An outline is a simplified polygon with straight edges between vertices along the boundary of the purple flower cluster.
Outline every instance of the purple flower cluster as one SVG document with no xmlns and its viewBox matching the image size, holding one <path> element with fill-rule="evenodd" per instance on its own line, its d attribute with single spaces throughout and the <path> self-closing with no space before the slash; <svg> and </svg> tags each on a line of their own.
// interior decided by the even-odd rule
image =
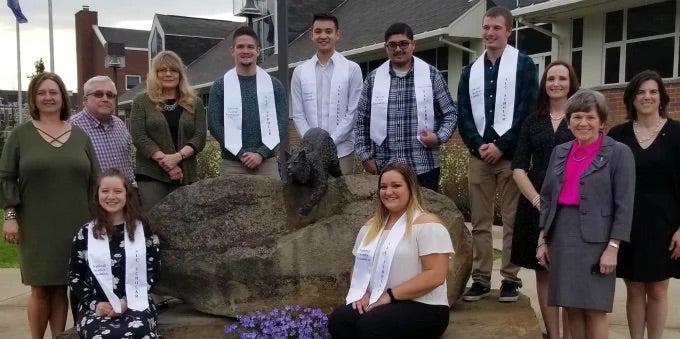
<svg viewBox="0 0 680 339">
<path fill-rule="evenodd" d="M 327 327 L 328 320 L 326 315 L 318 308 L 303 307 L 299 305 L 289 305 L 282 308 L 276 308 L 266 313 L 258 311 L 244 316 L 237 316 L 238 323 L 227 326 L 225 328 L 226 333 L 235 335 L 243 339 L 258 339 L 262 338 L 283 339 L 287 338 L 310 339 L 325 339 L 330 337 Z"/>
</svg>

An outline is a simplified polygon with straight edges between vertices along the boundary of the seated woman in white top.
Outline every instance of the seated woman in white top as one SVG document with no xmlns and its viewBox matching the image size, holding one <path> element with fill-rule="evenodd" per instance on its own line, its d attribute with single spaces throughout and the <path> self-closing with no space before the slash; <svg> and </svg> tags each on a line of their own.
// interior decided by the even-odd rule
<svg viewBox="0 0 680 339">
<path fill-rule="evenodd" d="M 153 284 L 160 267 L 159 240 L 141 220 L 141 205 L 130 183 L 118 169 L 110 169 L 102 173 L 98 182 L 92 207 L 93 220 L 82 227 L 77 233 L 73 241 L 69 273 L 69 287 L 79 300 L 76 327 L 81 338 L 115 339 L 126 338 L 158 338 L 156 316 L 156 309 L 149 296 L 148 292 Z"/>
<path fill-rule="evenodd" d="M 408 165 L 394 163 L 385 167 L 380 176 L 378 201 L 374 215 L 361 229 L 357 237 L 353 252 L 355 259 L 350 288 L 345 305 L 338 307 L 329 318 L 329 329 L 333 338 L 438 338 L 444 333 L 449 322 L 449 309 L 446 280 L 450 255 L 454 253 L 450 235 L 438 217 L 423 210 L 421 199 L 421 191 L 415 173 Z"/>
</svg>

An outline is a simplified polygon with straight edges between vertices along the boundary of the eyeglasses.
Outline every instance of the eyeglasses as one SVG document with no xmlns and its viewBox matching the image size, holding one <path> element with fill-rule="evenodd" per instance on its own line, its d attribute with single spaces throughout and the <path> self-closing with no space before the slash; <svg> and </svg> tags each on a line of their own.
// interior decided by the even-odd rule
<svg viewBox="0 0 680 339">
<path fill-rule="evenodd" d="M 116 94 L 112 92 L 108 92 L 96 91 L 85 95 L 88 96 L 93 96 L 96 98 L 100 99 L 104 97 L 105 95 L 108 99 L 112 99 L 117 97 L 117 94 Z"/>
<path fill-rule="evenodd" d="M 396 50 L 397 46 L 398 47 L 403 50 L 407 48 L 411 45 L 411 41 L 407 40 L 403 40 L 398 42 L 392 41 L 384 44 L 390 50 Z"/>
<path fill-rule="evenodd" d="M 179 74 L 179 71 L 176 69 L 170 68 L 164 67 L 166 68 L 161 68 L 157 70 L 157 73 L 162 74 L 168 73 L 168 72 L 173 75 L 175 75 Z"/>
</svg>

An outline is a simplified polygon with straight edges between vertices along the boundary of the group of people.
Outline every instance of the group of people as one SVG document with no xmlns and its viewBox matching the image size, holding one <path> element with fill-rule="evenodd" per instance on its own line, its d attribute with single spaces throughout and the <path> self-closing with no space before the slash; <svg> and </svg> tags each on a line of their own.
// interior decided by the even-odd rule
<svg viewBox="0 0 680 339">
<path fill-rule="evenodd" d="M 32 287 L 27 309 L 31 338 L 43 338 L 48 325 L 53 337 L 64 331 L 68 312 L 67 287 L 70 288 L 71 308 L 76 327 L 81 337 L 124 338 L 156 337 L 155 306 L 149 295 L 160 266 L 159 241 L 143 214 L 177 186 L 197 181 L 195 156 L 205 145 L 206 130 L 202 104 L 188 84 L 181 59 L 173 52 L 162 52 L 153 61 L 147 80 L 147 91 L 136 99 L 131 121 L 132 135 L 126 125 L 115 113 L 116 86 L 108 76 L 95 76 L 84 83 L 83 110 L 70 117 L 71 107 L 65 85 L 58 75 L 48 72 L 35 76 L 28 86 L 28 107 L 32 120 L 16 127 L 6 142 L 0 161 L 0 201 L 5 213 L 3 231 L 5 241 L 18 245 L 22 282 Z M 137 150 L 136 168 L 132 165 L 131 146 L 134 142 Z"/>
<path fill-rule="evenodd" d="M 608 111 L 603 94 L 581 88 L 572 65 L 558 60 L 547 66 L 539 82 L 533 60 L 508 44 L 513 21 L 510 11 L 496 6 L 485 13 L 481 28 L 486 51 L 462 72 L 454 104 L 446 80 L 436 68 L 413 55 L 416 45 L 411 27 L 399 22 L 387 28 L 384 38 L 388 60 L 362 80 L 361 68 L 334 50 L 341 36 L 337 18 L 329 14 L 315 14 L 309 34 L 317 52 L 294 70 L 291 89 L 292 116 L 299 135 L 316 126 L 328 131 L 336 146 L 342 174 L 354 173 L 354 159 L 359 158 L 366 172 L 379 175 L 374 216 L 359 230 L 353 250 L 355 261 L 345 305 L 336 309 L 329 319 L 329 329 L 334 338 L 439 337 L 448 326 L 447 273 L 454 247 L 443 222 L 423 207 L 420 187 L 438 190 L 441 169 L 440 146 L 451 138 L 457 126 L 470 155 L 468 176 L 473 240 L 473 283 L 461 298 L 472 303 L 490 295 L 493 256 L 491 232 L 494 198 L 498 192 L 503 227 L 500 302 L 516 302 L 522 283 L 517 274 L 521 266 L 535 270 L 540 307 L 549 338 L 560 338 L 560 307 L 565 338 L 605 338 L 608 330 L 606 313 L 611 312 L 616 276 L 626 280 L 628 322 L 632 338 L 661 338 L 667 313 L 669 277 L 680 278 L 680 123 L 668 118 L 669 97 L 658 74 L 649 70 L 634 76 L 623 94 L 629 121 L 603 133 Z M 43 73 L 32 79 L 27 95 L 32 120 L 14 129 L 0 158 L 0 205 L 5 211 L 3 231 L 6 242 L 18 244 L 23 282 L 32 287 L 27 311 L 32 338 L 43 338 L 48 323 L 53 336 L 65 329 L 69 285 L 76 326 L 82 337 L 157 337 L 156 310 L 150 293 L 160 265 L 159 241 L 143 214 L 177 188 L 197 181 L 197 155 L 204 149 L 207 128 L 221 146 L 221 174 L 280 176 L 275 149 L 288 136 L 288 101 L 282 83 L 257 66 L 260 39 L 251 28 L 243 27 L 234 30 L 230 51 L 236 65 L 213 83 L 206 116 L 202 100 L 193 93 L 181 57 L 170 51 L 161 52 L 151 61 L 146 90 L 133 100 L 129 131 L 115 113 L 116 87 L 109 77 L 97 76 L 84 83 L 83 110 L 69 119 L 70 107 L 65 86 L 55 73 Z M 130 144 L 136 146 L 135 167 L 131 164 Z"/>
<path fill-rule="evenodd" d="M 680 214 L 677 210 L 680 197 L 680 124 L 668 118 L 669 97 L 659 74 L 647 70 L 633 77 L 623 93 L 628 122 L 613 127 L 606 136 L 603 130 L 609 113 L 604 95 L 581 87 L 572 65 L 558 60 L 547 66 L 539 82 L 534 61 L 508 44 L 513 20 L 510 11 L 496 7 L 485 12 L 481 29 L 486 51 L 471 65 L 464 69 L 459 83 L 457 106 L 452 105 L 446 82 L 441 83 L 436 71 L 411 55 L 416 44 L 406 24 L 394 24 L 385 32 L 385 48 L 390 60 L 367 76 L 355 114 L 355 149 L 367 172 L 380 174 L 377 210 L 359 233 L 353 251 L 355 261 L 345 305 L 336 309 L 329 319 L 330 332 L 335 338 L 418 337 L 438 338 L 449 323 L 439 306 L 448 304 L 445 298 L 434 297 L 446 286 L 446 258 L 454 252 L 438 220 L 423 209 L 418 191 L 421 186 L 437 190 L 439 164 L 437 145 L 448 140 L 456 126 L 470 154 L 468 179 L 473 241 L 473 283 L 461 299 L 475 302 L 490 295 L 493 256 L 491 231 L 495 195 L 499 194 L 503 230 L 502 281 L 498 298 L 501 302 L 517 301 L 522 283 L 517 274 L 521 266 L 535 270 L 540 307 L 548 338 L 607 338 L 608 332 L 607 313 L 612 311 L 616 276 L 624 279 L 627 287 L 627 314 L 631 338 L 661 338 L 667 315 L 669 277 L 680 278 Z M 444 242 L 434 234 L 444 235 Z"/>
</svg>

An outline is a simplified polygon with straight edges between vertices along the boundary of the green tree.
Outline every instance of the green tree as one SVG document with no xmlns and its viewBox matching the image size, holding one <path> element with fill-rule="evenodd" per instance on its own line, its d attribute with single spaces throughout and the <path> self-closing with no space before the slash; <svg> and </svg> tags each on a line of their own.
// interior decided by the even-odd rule
<svg viewBox="0 0 680 339">
<path fill-rule="evenodd" d="M 42 58 L 41 58 L 34 63 L 35 71 L 34 73 L 26 77 L 32 80 L 33 78 L 42 73 L 46 70 L 45 69 L 44 63 Z"/>
</svg>

